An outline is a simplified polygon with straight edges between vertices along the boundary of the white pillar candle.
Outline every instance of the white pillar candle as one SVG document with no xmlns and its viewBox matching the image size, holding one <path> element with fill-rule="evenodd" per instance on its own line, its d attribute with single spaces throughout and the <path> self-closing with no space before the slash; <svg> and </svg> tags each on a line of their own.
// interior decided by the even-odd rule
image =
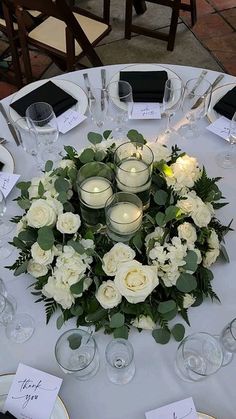
<svg viewBox="0 0 236 419">
<path fill-rule="evenodd" d="M 82 183 L 80 191 L 80 195 L 82 200 L 88 207 L 93 208 L 104 208 L 105 204 L 107 200 L 113 193 L 112 188 L 110 183 L 106 178 L 98 177 L 92 177 L 87 179 Z"/>
<path fill-rule="evenodd" d="M 111 228 L 115 231 L 119 233 L 128 234 L 135 231 L 139 229 L 142 221 L 142 212 L 138 206 L 132 203 L 127 202 L 117 203 L 114 207 L 113 206 L 110 210 L 109 216 Z"/>
<path fill-rule="evenodd" d="M 149 184 L 148 180 L 150 175 L 148 166 L 141 160 L 134 159 L 130 159 L 120 163 L 122 164 L 118 167 L 116 181 L 117 179 L 117 185 L 120 190 L 125 191 L 129 191 L 129 188 L 132 188 L 132 192 L 140 192 L 149 188 Z M 147 184 L 148 181 L 148 186 Z"/>
</svg>

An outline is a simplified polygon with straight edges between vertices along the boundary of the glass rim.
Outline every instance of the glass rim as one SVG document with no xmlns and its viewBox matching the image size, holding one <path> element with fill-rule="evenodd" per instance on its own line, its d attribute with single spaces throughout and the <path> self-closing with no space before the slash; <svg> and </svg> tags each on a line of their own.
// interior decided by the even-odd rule
<svg viewBox="0 0 236 419">
<path fill-rule="evenodd" d="M 137 142 L 126 141 L 126 142 L 119 145 L 114 151 L 114 162 L 115 166 L 120 168 L 115 161 L 116 155 L 118 151 L 121 147 L 128 145 L 126 144 L 139 145 L 141 149 L 141 147 L 145 147 L 150 152 L 151 158 L 151 162 L 149 163 L 144 163 L 148 166 L 145 169 L 139 170 L 135 173 L 141 173 L 146 170 L 153 164 L 154 160 L 154 154 L 151 148 L 146 144 L 141 144 Z M 126 159 L 121 160 L 120 159 L 121 163 L 130 159 L 128 158 Z M 120 169 L 122 170 L 129 173 L 130 172 L 124 169 Z M 139 161 L 139 160 L 144 162 L 144 160 L 140 159 L 136 159 Z M 131 155 L 130 157 L 132 157 Z"/>
<path fill-rule="evenodd" d="M 129 82 L 121 80 L 116 80 L 118 81 L 112 81 L 107 84 L 106 91 L 107 89 L 108 95 L 112 98 L 119 98 L 120 100 L 124 99 L 133 94 L 132 87 Z M 114 86 L 115 84 L 119 85 L 121 83 L 125 85 L 130 89 L 129 93 L 121 95 L 120 95 L 118 91 L 118 95 L 111 92 L 109 88 L 110 86 Z"/>
<path fill-rule="evenodd" d="M 93 336 L 86 331 L 82 329 L 71 329 L 66 331 L 61 335 L 60 335 L 56 342 L 54 350 L 54 354 L 57 362 L 59 366 L 67 371 L 74 372 L 84 371 L 85 369 L 89 367 L 89 366 L 93 361 L 94 360 L 97 349 L 97 344 Z M 88 364 L 84 367 L 79 369 L 71 369 L 66 367 L 60 362 L 59 361 L 57 355 L 57 346 L 59 345 L 59 341 L 67 334 L 72 333 L 78 333 L 78 331 L 83 332 L 83 334 L 85 334 L 89 336 L 88 340 L 87 341 L 88 343 L 91 339 L 93 341 L 94 345 L 94 352 L 92 358 Z"/>
<path fill-rule="evenodd" d="M 128 339 L 118 338 L 114 338 L 116 339 L 112 339 L 107 345 L 105 351 L 105 357 L 108 364 L 114 368 L 114 366 L 108 359 L 108 352 L 113 345 L 118 342 L 128 347 L 130 351 L 131 355 L 131 359 L 130 360 L 129 365 L 126 366 L 126 368 L 131 364 L 134 358 L 134 350 L 132 345 L 129 341 Z"/>
<path fill-rule="evenodd" d="M 206 86 L 205 85 L 205 89 L 206 87 L 208 88 L 204 92 L 200 93 L 194 92 L 194 97 L 198 97 L 196 96 L 202 97 L 206 97 L 211 93 L 212 89 L 207 92 L 207 90 L 212 87 L 212 85 L 208 80 L 204 79 L 201 83 L 201 89 L 203 86 L 205 82 L 208 87 Z M 189 88 L 186 87 L 191 83 L 189 82 L 195 82 L 195 84 L 198 80 L 198 77 L 193 77 L 195 78 L 188 79 L 185 84 L 184 87 L 185 91 L 186 89 L 189 94 Z"/>
<path fill-rule="evenodd" d="M 118 201 L 113 203 L 115 204 L 130 203 L 136 206 L 137 206 L 137 208 L 141 210 L 141 214 L 143 210 L 143 205 L 141 199 L 135 193 L 129 192 L 119 191 L 121 192 L 116 192 L 111 195 L 107 200 L 104 207 L 107 212 L 108 206 L 110 204 L 112 204 L 112 199 L 114 199 L 117 197 L 122 197 L 120 196 L 124 195 L 124 200 L 122 201 Z M 136 200 L 137 204 L 127 200 L 126 202 L 125 198 L 126 196 L 134 198 Z M 137 219 L 139 218 L 138 216 Z"/>
<path fill-rule="evenodd" d="M 98 191 L 90 191 L 83 188 L 83 184 L 89 180 L 90 179 L 97 178 L 96 176 L 92 176 L 88 178 L 87 178 L 83 181 L 81 185 L 79 184 L 78 186 L 82 192 L 89 193 L 93 195 L 97 195 L 101 193 L 103 193 L 111 188 L 112 188 L 112 182 L 108 179 L 104 177 L 104 178 L 101 179 L 105 179 L 109 185 L 103 189 Z M 110 198 L 109 196 L 108 200 Z"/>
<path fill-rule="evenodd" d="M 42 102 L 38 101 L 40 102 L 35 102 L 28 106 L 28 107 L 25 112 L 25 118 L 27 118 L 33 122 L 39 122 L 41 123 L 48 120 L 49 118 L 49 117 L 53 116 L 53 114 L 55 115 L 53 108 L 49 103 L 46 102 Z M 31 117 L 27 115 L 27 113 L 28 109 L 36 105 L 47 105 L 49 110 L 50 110 L 50 113 L 46 118 L 42 119 L 34 119 Z"/>
<path fill-rule="evenodd" d="M 198 332 L 194 333 L 185 337 L 184 339 L 180 344 L 178 348 L 178 350 L 181 349 L 182 356 L 185 361 L 184 352 L 184 345 L 185 345 L 187 340 L 193 338 L 197 335 L 204 335 L 209 337 L 213 339 L 217 342 L 217 340 L 214 336 L 209 333 L 205 332 Z M 196 369 L 189 367 L 191 366 L 187 366 L 187 370 L 188 369 L 193 372 L 202 377 L 207 377 L 208 375 L 195 370 Z M 223 362 L 223 353 L 221 353 L 221 363 L 219 367 L 211 374 L 213 374 L 218 371 L 221 367 Z M 219 343 L 219 347 L 220 349 L 220 345 Z"/>
<path fill-rule="evenodd" d="M 0 292 L 0 300 L 2 298 L 4 305 L 3 304 L 3 308 L 4 309 L 0 310 L 0 314 L 2 314 L 4 311 L 6 307 L 6 297 L 2 294 Z"/>
<path fill-rule="evenodd" d="M 229 325 L 230 332 L 234 340 L 236 340 L 236 338 L 235 334 L 234 334 L 232 329 L 234 328 L 232 327 L 234 322 L 236 322 L 236 318 L 235 318 L 233 319 L 232 319 Z"/>
</svg>

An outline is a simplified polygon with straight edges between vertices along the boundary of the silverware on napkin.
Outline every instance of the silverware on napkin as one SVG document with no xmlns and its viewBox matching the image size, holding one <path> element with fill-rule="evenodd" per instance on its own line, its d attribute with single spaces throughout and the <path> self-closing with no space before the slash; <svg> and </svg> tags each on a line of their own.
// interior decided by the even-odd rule
<svg viewBox="0 0 236 419">
<path fill-rule="evenodd" d="M 8 117 L 6 112 L 4 108 L 2 103 L 0 101 L 0 112 L 5 120 L 12 135 L 14 139 L 17 146 L 21 145 L 20 144 L 20 141 L 18 137 L 17 133 L 9 118 Z"/>
<path fill-rule="evenodd" d="M 84 80 L 85 84 L 87 90 L 88 98 L 92 100 L 96 100 L 95 99 L 92 93 L 91 88 L 90 82 L 88 76 L 88 74 L 87 73 L 83 73 Z"/>
<path fill-rule="evenodd" d="M 103 67 L 101 70 L 102 92 L 101 90 L 101 109 L 104 110 L 105 106 L 104 99 L 105 101 L 105 97 L 106 81 L 106 71 Z"/>
<path fill-rule="evenodd" d="M 199 76 L 196 82 L 191 91 L 190 91 L 188 96 L 193 98 L 195 91 L 201 83 L 208 72 L 207 70 L 202 70 L 202 71 Z"/>
<path fill-rule="evenodd" d="M 212 89 L 223 79 L 224 75 L 222 74 L 220 75 L 219 75 L 211 85 L 205 92 L 204 95 L 208 94 L 211 90 Z M 192 110 L 195 109 L 201 105 L 204 100 L 204 99 L 205 98 L 201 97 L 199 98 L 198 98 L 196 102 L 195 102 L 191 108 Z"/>
</svg>

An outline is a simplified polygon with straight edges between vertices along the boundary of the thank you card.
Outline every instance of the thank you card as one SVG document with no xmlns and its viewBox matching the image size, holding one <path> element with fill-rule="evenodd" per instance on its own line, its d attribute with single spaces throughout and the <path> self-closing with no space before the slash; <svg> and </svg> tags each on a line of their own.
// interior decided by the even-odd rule
<svg viewBox="0 0 236 419">
<path fill-rule="evenodd" d="M 62 381 L 62 379 L 36 369 L 30 367 L 23 364 L 19 364 L 17 371 L 11 386 L 4 406 L 4 410 L 8 411 L 14 415 L 18 419 L 49 419 L 51 415 Z"/>
<path fill-rule="evenodd" d="M 198 419 L 198 417 L 194 403 L 192 398 L 189 398 L 182 400 L 164 406 L 148 412 L 146 412 L 146 419 Z"/>
</svg>

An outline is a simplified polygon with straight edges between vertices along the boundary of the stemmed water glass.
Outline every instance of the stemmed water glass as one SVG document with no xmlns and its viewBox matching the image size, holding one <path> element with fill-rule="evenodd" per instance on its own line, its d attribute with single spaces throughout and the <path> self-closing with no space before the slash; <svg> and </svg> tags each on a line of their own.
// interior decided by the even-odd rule
<svg viewBox="0 0 236 419">
<path fill-rule="evenodd" d="M 107 93 L 105 89 L 99 88 L 95 88 L 93 87 L 90 92 L 88 96 L 88 100 L 89 110 L 91 117 L 92 120 L 97 127 L 101 130 L 105 123 L 106 118 L 107 114 Z"/>
<path fill-rule="evenodd" d="M 163 111 L 166 118 L 166 126 L 165 131 L 158 136 L 159 137 L 165 136 L 174 132 L 173 128 L 170 125 L 170 123 L 171 119 L 180 108 L 183 98 L 184 85 L 181 79 L 176 77 L 175 77 L 168 79 L 165 84 L 164 94 L 163 101 Z"/>
<path fill-rule="evenodd" d="M 235 151 L 236 135 L 236 111 L 233 116 L 230 124 L 228 140 L 231 146 L 232 147 L 229 147 L 227 152 L 223 152 L 219 153 L 216 157 L 217 164 L 221 167 L 226 168 L 232 168 L 236 167 L 236 155 Z"/>
<path fill-rule="evenodd" d="M 26 112 L 26 116 L 29 127 L 35 134 L 37 139 L 37 153 L 38 161 L 40 166 L 42 170 L 47 160 L 51 160 L 55 162 L 59 159 L 59 152 L 62 150 L 59 150 L 58 139 L 59 133 L 56 116 L 51 105 L 47 103 L 43 102 L 37 102 L 32 104 L 27 108 Z"/>
<path fill-rule="evenodd" d="M 107 374 L 110 381 L 116 384 L 125 384 L 129 382 L 133 379 L 135 373 L 134 352 L 133 348 L 131 344 L 128 340 L 120 338 L 116 338 L 118 339 L 114 339 L 107 345 L 105 354 L 107 363 L 106 365 L 107 369 Z"/>
<path fill-rule="evenodd" d="M 8 258 L 11 254 L 13 250 L 13 247 L 9 246 L 8 242 L 10 239 L 9 235 L 13 231 L 14 225 L 8 222 L 10 221 L 4 219 L 4 215 L 6 212 L 6 208 L 7 208 L 6 204 L 6 200 L 2 191 L 0 189 L 0 260 L 3 259 Z"/>
<path fill-rule="evenodd" d="M 236 353 L 236 318 L 235 318 L 225 326 L 222 331 L 219 337 L 219 341 L 221 345 L 223 353 L 223 357 L 222 366 L 226 366 L 227 365 L 232 361 L 233 357 L 233 353 Z"/>
<path fill-rule="evenodd" d="M 28 314 L 22 313 L 17 314 L 14 305 L 14 300 L 13 300 L 7 296 L 0 294 L 0 324 L 4 326 L 5 328 L 7 338 L 15 343 L 22 343 L 28 340 L 32 335 L 34 331 L 34 322 L 32 318 Z"/>
<path fill-rule="evenodd" d="M 200 119 L 204 118 L 207 113 L 210 101 L 212 91 L 210 82 L 206 80 L 202 80 L 202 82 L 196 87 L 198 79 L 194 78 L 187 81 L 184 89 L 184 93 L 182 107 L 183 112 L 187 120 L 187 124 L 182 125 L 179 130 L 179 132 L 182 136 L 187 138 L 196 137 L 199 135 L 199 130 L 197 124 Z"/>
<path fill-rule="evenodd" d="M 115 132 L 113 137 L 119 138 L 123 138 L 126 125 L 129 119 L 129 115 L 132 114 L 133 104 L 132 86 L 128 82 L 124 81 L 115 81 L 111 82 L 107 85 L 108 113 L 108 117 L 112 122 L 115 126 Z"/>
</svg>

